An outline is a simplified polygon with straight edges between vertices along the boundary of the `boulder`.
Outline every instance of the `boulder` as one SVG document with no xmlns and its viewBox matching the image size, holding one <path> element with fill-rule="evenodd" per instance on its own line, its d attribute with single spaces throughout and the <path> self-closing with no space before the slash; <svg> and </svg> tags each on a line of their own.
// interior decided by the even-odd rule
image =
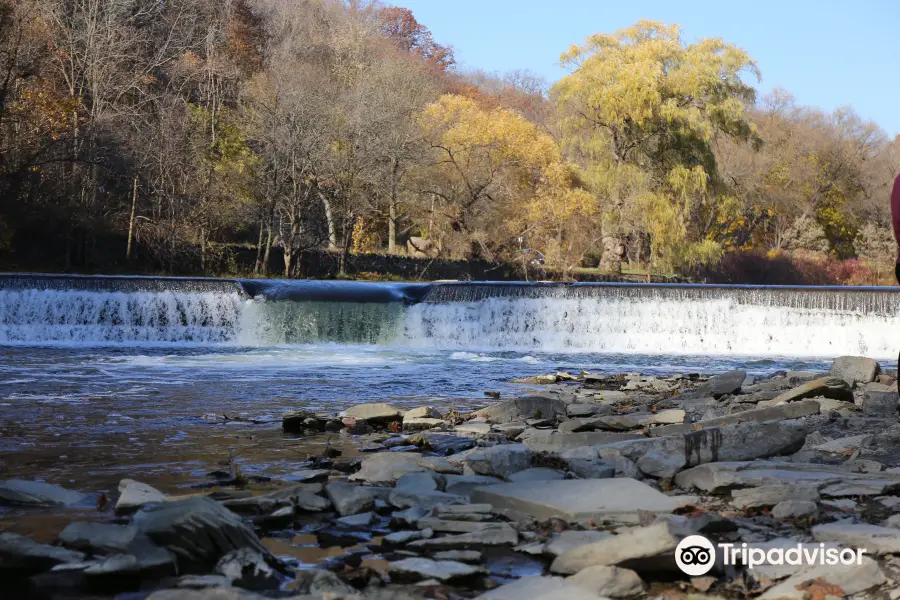
<svg viewBox="0 0 900 600">
<path fill-rule="evenodd" d="M 710 394 L 717 399 L 725 395 L 734 394 L 739 392 L 747 376 L 745 371 L 737 370 L 714 376 L 706 384 Z"/>
<path fill-rule="evenodd" d="M 769 589 L 760 596 L 760 600 L 805 600 L 809 598 L 825 598 L 829 595 L 844 597 L 853 597 L 861 592 L 884 584 L 887 580 L 877 562 L 864 555 L 859 564 L 849 565 L 819 565 L 805 568 Z M 808 587 L 817 583 L 821 591 L 819 595 L 811 596 Z"/>
<path fill-rule="evenodd" d="M 0 572 L 7 571 L 17 571 L 25 573 L 42 572 L 60 564 L 77 563 L 84 561 L 84 554 L 64 548 L 37 543 L 29 538 L 16 534 L 7 532 L 0 534 Z"/>
<path fill-rule="evenodd" d="M 433 491 L 438 489 L 438 481 L 433 473 L 424 471 L 409 473 L 399 478 L 396 483 L 396 488 L 412 491 Z"/>
<path fill-rule="evenodd" d="M 638 574 L 634 571 L 613 566 L 597 565 L 581 570 L 568 580 L 603 597 L 612 598 L 625 598 L 635 596 L 642 592 L 644 588 L 644 583 Z"/>
<path fill-rule="evenodd" d="M 650 450 L 639 459 L 636 464 L 638 469 L 644 474 L 648 476 L 663 479 L 671 479 L 680 471 L 685 467 L 685 459 L 683 455 L 665 453 L 653 450 Z"/>
<path fill-rule="evenodd" d="M 845 381 L 852 388 L 859 384 L 863 384 L 875 381 L 880 372 L 880 366 L 875 360 L 863 357 L 846 356 L 835 359 L 831 367 L 830 374 Z"/>
<path fill-rule="evenodd" d="M 365 421 L 371 423 L 383 423 L 401 420 L 401 414 L 399 410 L 389 405 L 382 403 L 368 403 L 354 406 L 339 414 L 343 417 L 353 419 L 357 421 Z"/>
<path fill-rule="evenodd" d="M 900 554 L 900 530 L 890 527 L 884 527 L 875 525 L 854 523 L 847 521 L 839 521 L 813 527 L 811 532 L 815 540 L 821 542 L 836 542 L 842 545 L 859 549 L 865 549 L 869 555 Z"/>
<path fill-rule="evenodd" d="M 67 489 L 60 486 L 43 482 L 17 479 L 11 479 L 0 484 L 0 506 L 46 507 L 69 506 L 79 503 L 86 498 L 85 494 Z"/>
<path fill-rule="evenodd" d="M 399 478 L 408 473 L 425 471 L 429 470 L 444 473 L 457 473 L 461 470 L 453 466 L 445 459 L 440 457 L 426 457 L 416 453 L 381 452 L 373 455 L 364 460 L 359 471 L 349 477 L 349 481 L 362 481 L 375 484 L 393 484 Z"/>
<path fill-rule="evenodd" d="M 837 400 L 853 402 L 854 398 L 849 384 L 841 378 L 830 376 L 814 380 L 792 389 L 781 394 L 767 404 L 775 406 L 786 403 L 820 396 Z"/>
<path fill-rule="evenodd" d="M 815 516 L 818 512 L 818 507 L 816 503 L 808 500 L 802 500 L 788 499 L 780 502 L 773 507 L 771 513 L 772 517 L 777 520 L 783 520 L 810 517 Z"/>
<path fill-rule="evenodd" d="M 546 482 L 539 486 L 529 482 L 504 484 L 477 489 L 472 493 L 471 501 L 491 504 L 495 509 L 501 509 L 539 519 L 558 517 L 569 522 L 606 521 L 619 524 L 636 524 L 640 521 L 639 513 L 667 514 L 683 505 L 679 500 L 669 497 L 641 482 L 632 479 L 617 478 L 613 479 L 569 480 Z"/>
<path fill-rule="evenodd" d="M 596 593 L 582 587 L 568 579 L 558 577 L 536 576 L 529 576 L 501 586 L 477 596 L 477 600 L 555 600 L 563 598 L 567 600 L 601 600 L 603 597 Z"/>
<path fill-rule="evenodd" d="M 425 579 L 435 579 L 443 583 L 448 583 L 467 579 L 488 573 L 483 568 L 449 560 L 433 560 L 425 558 L 408 558 L 398 561 L 389 563 L 387 569 L 392 579 L 400 582 L 407 581 L 415 582 Z"/>
<path fill-rule="evenodd" d="M 535 418 L 561 420 L 567 418 L 567 404 L 562 399 L 541 395 L 516 398 L 503 401 L 475 412 L 475 416 L 484 417 L 490 423 L 498 423 L 498 424 L 524 421 Z"/>
<path fill-rule="evenodd" d="M 174 502 L 149 505 L 134 514 L 133 523 L 139 533 L 147 536 L 157 545 L 174 553 L 180 564 L 214 565 L 225 555 L 233 550 L 248 548 L 260 553 L 272 563 L 278 563 L 259 540 L 253 530 L 229 510 L 213 500 L 205 497 L 196 497 Z"/>
<path fill-rule="evenodd" d="M 442 419 L 442 413 L 433 407 L 424 406 L 424 407 L 415 408 L 405 413 L 403 417 L 403 422 L 405 426 L 409 419 L 418 419 L 422 418 L 433 419 Z"/>
<path fill-rule="evenodd" d="M 898 403 L 900 403 L 900 397 L 896 391 L 871 391 L 866 391 L 862 399 L 861 407 L 864 415 L 872 417 L 887 418 L 896 419 L 898 414 Z"/>
<path fill-rule="evenodd" d="M 573 574 L 596 565 L 619 566 L 639 571 L 672 571 L 677 569 L 674 557 L 674 551 L 682 537 L 669 523 L 664 522 L 642 527 L 635 527 L 624 531 L 618 535 L 569 550 L 554 560 L 551 566 L 551 573 Z"/>
<path fill-rule="evenodd" d="M 465 465 L 474 472 L 481 475 L 507 478 L 514 473 L 527 469 L 531 466 L 532 452 L 525 444 L 505 444 L 476 450 L 467 455 Z"/>
<path fill-rule="evenodd" d="M 158 490 L 146 484 L 130 479 L 122 479 L 118 485 L 119 497 L 116 503 L 115 510 L 119 514 L 134 512 L 146 504 L 165 501 L 167 496 Z"/>
<path fill-rule="evenodd" d="M 389 489 L 355 485 L 339 481 L 327 484 L 326 493 L 337 511 L 343 517 L 369 511 L 374 507 L 375 497 L 384 496 L 390 493 Z"/>
</svg>

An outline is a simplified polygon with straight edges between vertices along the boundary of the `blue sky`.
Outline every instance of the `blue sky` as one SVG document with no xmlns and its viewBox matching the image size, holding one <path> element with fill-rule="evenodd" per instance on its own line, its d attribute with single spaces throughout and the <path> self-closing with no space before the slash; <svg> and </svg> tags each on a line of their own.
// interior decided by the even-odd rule
<svg viewBox="0 0 900 600">
<path fill-rule="evenodd" d="M 718 36 L 747 50 L 757 61 L 764 79 L 758 87 L 763 94 L 775 87 L 785 88 L 802 103 L 830 111 L 840 106 L 851 105 L 862 117 L 876 121 L 891 135 L 900 134 L 900 4 L 897 0 L 759 0 L 721 1 L 695 0 L 567 0 L 544 1 L 526 0 L 387 0 L 391 3 L 411 9 L 419 21 L 431 29 L 437 42 L 454 46 L 459 65 L 500 73 L 519 68 L 529 69 L 553 81 L 566 74 L 558 65 L 559 55 L 594 32 L 611 32 L 645 18 L 681 24 L 686 41 Z"/>
</svg>

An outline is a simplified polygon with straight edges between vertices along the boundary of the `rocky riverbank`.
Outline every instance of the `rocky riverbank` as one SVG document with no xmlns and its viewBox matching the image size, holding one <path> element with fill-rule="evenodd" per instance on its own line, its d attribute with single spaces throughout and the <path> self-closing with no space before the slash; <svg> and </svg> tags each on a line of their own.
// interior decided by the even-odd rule
<svg viewBox="0 0 900 600">
<path fill-rule="evenodd" d="M 659 377 L 558 373 L 521 381 L 545 390 L 530 396 L 503 399 L 487 392 L 491 404 L 473 413 L 442 412 L 426 406 L 405 412 L 385 404 L 360 404 L 338 415 L 298 412 L 283 416 L 287 436 L 315 436 L 327 432 L 357 440 L 364 454 L 350 459 L 331 446 L 298 466 L 287 481 L 250 481 L 238 472 L 218 472 L 215 486 L 187 496 L 171 496 L 141 482 L 123 479 L 116 495 L 96 495 L 35 481 L 11 480 L 0 484 L 0 503 L 39 520 L 49 509 L 67 521 L 45 540 L 10 532 L 0 533 L 0 569 L 5 597 L 224 600 L 261 598 L 482 598 L 495 599 L 667 597 L 722 598 L 758 596 L 766 600 L 841 597 L 900 598 L 900 477 L 900 433 L 896 373 L 882 373 L 875 360 L 845 356 L 826 373 L 780 372 L 758 379 L 738 371 L 708 378 L 696 374 Z M 787 548 L 799 543 L 867 549 L 868 555 L 852 566 L 716 565 L 704 576 L 690 577 L 676 568 L 675 546 L 689 535 L 702 535 L 716 542 Z"/>
</svg>

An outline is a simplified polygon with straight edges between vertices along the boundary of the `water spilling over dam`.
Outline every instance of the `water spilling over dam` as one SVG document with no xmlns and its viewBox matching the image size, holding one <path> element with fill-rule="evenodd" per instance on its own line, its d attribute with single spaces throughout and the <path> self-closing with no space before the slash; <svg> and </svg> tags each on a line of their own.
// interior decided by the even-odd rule
<svg viewBox="0 0 900 600">
<path fill-rule="evenodd" d="M 396 349 L 411 348 L 527 352 L 745 356 L 754 357 L 831 357 L 843 354 L 860 354 L 884 359 L 895 355 L 900 336 L 900 295 L 893 288 L 783 288 L 743 286 L 584 284 L 452 283 L 417 284 L 156 278 L 0 276 L 0 345 L 108 345 L 266 347 L 304 344 L 367 344 Z"/>
</svg>

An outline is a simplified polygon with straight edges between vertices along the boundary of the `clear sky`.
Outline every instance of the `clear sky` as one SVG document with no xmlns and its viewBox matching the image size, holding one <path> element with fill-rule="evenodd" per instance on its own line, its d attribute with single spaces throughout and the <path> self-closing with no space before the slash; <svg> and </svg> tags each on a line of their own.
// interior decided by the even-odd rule
<svg viewBox="0 0 900 600">
<path fill-rule="evenodd" d="M 644 18 L 681 24 L 686 41 L 718 36 L 747 50 L 757 61 L 764 79 L 758 87 L 762 93 L 779 86 L 791 92 L 801 104 L 817 106 L 828 111 L 844 105 L 852 106 L 862 117 L 876 121 L 891 135 L 900 134 L 900 1 L 896 0 L 592 0 L 386 0 L 392 4 L 410 8 L 419 22 L 431 29 L 438 43 L 453 45 L 459 65 L 500 73 L 522 68 L 536 72 L 552 82 L 566 73 L 558 65 L 559 55 L 594 32 L 610 33 Z"/>
</svg>

